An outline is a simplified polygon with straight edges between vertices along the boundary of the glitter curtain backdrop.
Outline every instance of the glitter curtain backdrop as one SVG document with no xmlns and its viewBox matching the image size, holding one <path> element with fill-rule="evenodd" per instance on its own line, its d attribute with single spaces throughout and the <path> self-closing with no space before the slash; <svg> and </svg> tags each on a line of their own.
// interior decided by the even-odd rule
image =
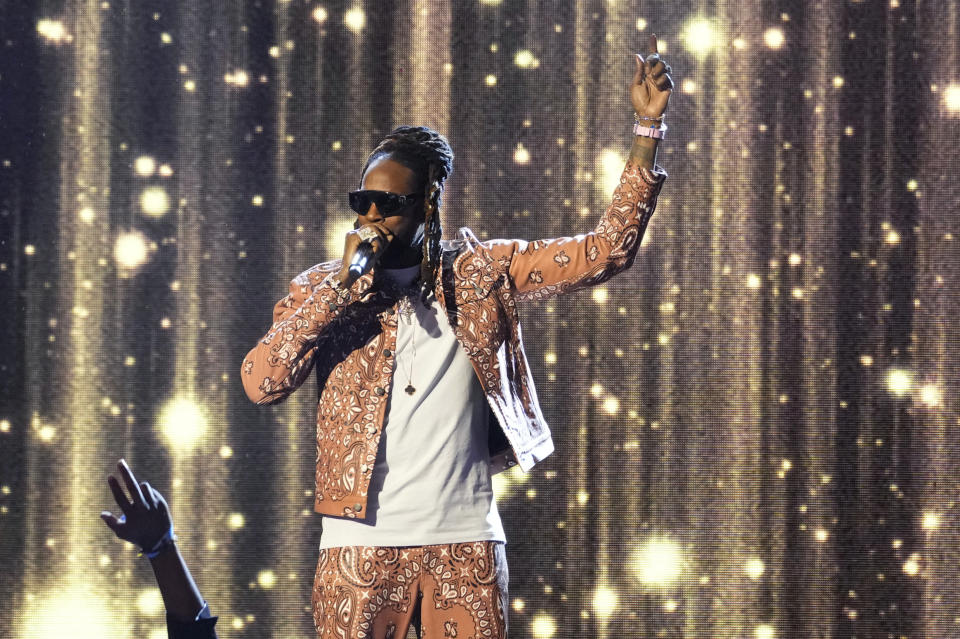
<svg viewBox="0 0 960 639">
<path fill-rule="evenodd" d="M 611 195 L 630 147 L 629 55 L 655 31 L 678 82 L 659 159 L 670 175 L 634 268 L 602 287 L 525 307 L 527 351 L 559 450 L 532 472 L 497 476 L 497 495 L 510 542 L 511 636 L 535 638 L 944 638 L 960 634 L 960 448 L 957 444 L 960 325 L 957 151 L 960 134 L 960 11 L 956 2 L 751 0 L 746 2 L 393 0 L 388 2 L 41 0 L 0 6 L 0 350 L 0 599 L 0 636 L 15 638 L 165 637 L 161 603 L 148 566 L 96 516 L 113 502 L 104 480 L 121 455 L 170 499 L 185 556 L 226 637 L 293 639 L 314 637 L 309 602 L 321 525 L 312 508 L 315 397 L 309 383 L 282 405 L 260 409 L 246 401 L 238 376 L 241 358 L 269 326 L 271 309 L 294 274 L 339 254 L 351 220 L 345 200 L 373 143 L 397 123 L 425 124 L 446 132 L 458 157 L 442 211 L 447 235 L 467 224 L 481 237 L 546 237 L 590 231 Z"/>
</svg>

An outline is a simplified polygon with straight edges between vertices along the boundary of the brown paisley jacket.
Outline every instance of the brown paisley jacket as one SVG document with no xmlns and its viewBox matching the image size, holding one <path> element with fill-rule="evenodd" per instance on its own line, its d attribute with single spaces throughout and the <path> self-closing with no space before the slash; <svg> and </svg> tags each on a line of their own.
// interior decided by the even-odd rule
<svg viewBox="0 0 960 639">
<path fill-rule="evenodd" d="M 666 173 L 661 169 L 649 170 L 627 163 L 611 203 L 594 231 L 578 236 L 535 241 L 507 240 L 478 241 L 468 229 L 461 229 L 457 240 L 442 243 L 442 274 L 434 291 L 478 376 L 491 410 L 491 463 L 495 473 L 517 463 L 526 471 L 553 451 L 551 435 L 540 409 L 523 347 L 516 303 L 524 299 L 543 299 L 603 282 L 632 265 Z M 377 290 L 369 273 L 353 284 L 349 301 L 331 286 L 332 275 L 340 270 L 340 259 L 312 267 L 292 280 L 289 294 L 275 305 L 272 327 L 243 360 L 241 377 L 246 394 L 259 405 L 280 402 L 301 385 L 315 367 L 318 384 L 316 484 L 315 509 L 320 514 L 364 518 L 368 490 L 389 398 L 397 330 L 396 302 Z"/>
</svg>

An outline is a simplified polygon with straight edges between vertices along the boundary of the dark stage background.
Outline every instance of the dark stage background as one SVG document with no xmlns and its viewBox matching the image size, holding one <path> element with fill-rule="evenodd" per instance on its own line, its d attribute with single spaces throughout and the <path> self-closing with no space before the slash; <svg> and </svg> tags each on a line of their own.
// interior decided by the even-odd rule
<svg viewBox="0 0 960 639">
<path fill-rule="evenodd" d="M 525 307 L 527 350 L 559 451 L 531 472 L 498 477 L 499 502 L 510 540 L 512 636 L 538 638 L 946 638 L 960 635 L 957 431 L 960 331 L 957 146 L 960 135 L 958 3 L 908 1 L 431 1 L 7 0 L 0 10 L 0 385 L 0 637 L 164 637 L 162 609 L 149 567 L 101 523 L 97 513 L 114 505 L 104 479 L 121 455 L 171 500 L 184 552 L 226 638 L 307 638 L 314 635 L 308 604 L 322 520 L 311 511 L 315 395 L 310 383 L 283 405 L 259 409 L 246 401 L 238 376 L 242 356 L 268 328 L 272 306 L 298 272 L 339 254 L 350 217 L 344 193 L 356 185 L 365 155 L 381 135 L 398 123 L 428 124 L 447 134 L 458 157 L 442 211 L 447 235 L 467 224 L 481 237 L 545 237 L 589 231 L 607 203 L 630 146 L 630 55 L 655 31 L 678 80 L 659 161 L 670 174 L 636 265 L 604 287 Z"/>
</svg>

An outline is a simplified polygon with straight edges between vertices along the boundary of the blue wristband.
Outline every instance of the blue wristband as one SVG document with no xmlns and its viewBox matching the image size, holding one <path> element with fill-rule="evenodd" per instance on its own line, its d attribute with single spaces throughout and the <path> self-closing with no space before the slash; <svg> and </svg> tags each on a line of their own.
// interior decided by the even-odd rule
<svg viewBox="0 0 960 639">
<path fill-rule="evenodd" d="M 172 523 L 170 527 L 164 535 L 150 550 L 142 549 L 141 554 L 145 556 L 149 559 L 154 559 L 169 546 L 173 545 L 177 535 L 174 534 L 173 526 Z"/>
</svg>

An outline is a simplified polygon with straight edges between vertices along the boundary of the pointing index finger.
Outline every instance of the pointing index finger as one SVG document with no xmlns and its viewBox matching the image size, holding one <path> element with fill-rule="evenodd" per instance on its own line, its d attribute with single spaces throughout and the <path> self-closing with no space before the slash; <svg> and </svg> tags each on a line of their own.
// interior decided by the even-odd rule
<svg viewBox="0 0 960 639">
<path fill-rule="evenodd" d="M 658 53 L 657 43 L 657 39 L 655 34 L 651 34 L 648 39 L 648 55 L 654 54 Z"/>
</svg>

